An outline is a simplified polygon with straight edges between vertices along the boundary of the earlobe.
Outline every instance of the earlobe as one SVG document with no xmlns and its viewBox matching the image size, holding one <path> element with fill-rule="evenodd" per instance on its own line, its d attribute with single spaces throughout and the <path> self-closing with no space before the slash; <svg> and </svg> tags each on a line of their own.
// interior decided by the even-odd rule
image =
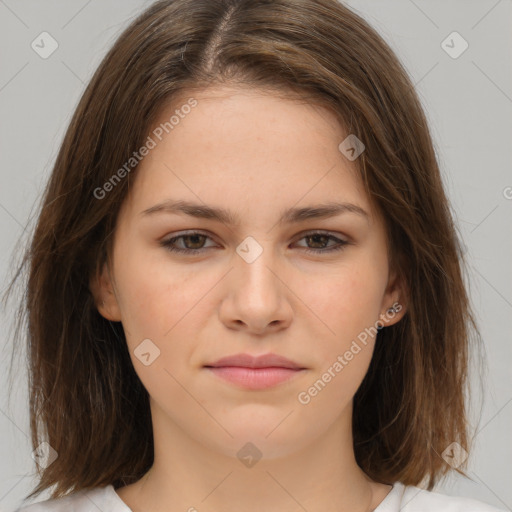
<svg viewBox="0 0 512 512">
<path fill-rule="evenodd" d="M 392 325 L 396 323 L 403 318 L 406 312 L 406 307 L 398 300 L 393 303 L 393 304 L 386 312 L 386 325 Z"/>
<path fill-rule="evenodd" d="M 403 278 L 394 273 L 388 284 L 388 288 L 384 297 L 383 306 L 387 307 L 381 314 L 379 318 L 379 323 L 384 327 L 392 325 L 401 320 L 407 311 L 407 298 L 408 294 Z"/>
<path fill-rule="evenodd" d="M 396 323 L 402 319 L 406 312 L 406 307 L 397 299 L 387 310 L 381 314 L 379 318 L 378 323 L 380 325 L 379 329 L 392 325 Z"/>
<path fill-rule="evenodd" d="M 105 319 L 112 321 L 121 321 L 121 317 L 117 299 L 115 295 L 109 270 L 106 262 L 102 267 L 101 271 L 91 277 L 89 287 L 94 299 L 95 304 L 98 311 Z"/>
</svg>

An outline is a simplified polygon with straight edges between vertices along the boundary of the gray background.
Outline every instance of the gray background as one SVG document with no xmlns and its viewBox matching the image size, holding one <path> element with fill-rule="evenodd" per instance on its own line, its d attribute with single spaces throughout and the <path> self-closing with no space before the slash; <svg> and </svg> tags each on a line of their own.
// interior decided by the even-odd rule
<svg viewBox="0 0 512 512">
<path fill-rule="evenodd" d="M 470 262 L 470 291 L 485 342 L 488 370 L 484 388 L 482 413 L 475 448 L 470 457 L 470 481 L 454 474 L 435 490 L 448 494 L 473 497 L 512 511 L 511 427 L 512 423 L 511 344 L 512 290 L 511 281 L 512 241 L 511 237 L 512 189 L 511 156 L 512 128 L 511 23 L 512 4 L 510 0 L 452 1 L 442 0 L 352 0 L 347 3 L 369 21 L 393 47 L 412 76 L 430 122 L 443 175 Z M 18 238 L 28 233 L 34 205 L 49 174 L 65 130 L 82 91 L 101 59 L 122 29 L 143 8 L 152 2 L 138 0 L 79 0 L 57 1 L 0 0 L 0 128 L 1 160 L 0 215 L 1 237 L 0 264 L 0 292 L 11 272 L 13 255 L 19 254 Z M 0 346 L 4 346 L 0 363 L 0 512 L 14 510 L 34 484 L 35 469 L 29 440 L 26 372 L 21 360 L 12 408 L 7 408 L 6 371 L 10 355 L 5 349 L 13 314 L 2 310 Z M 43 30 L 49 32 L 58 43 L 58 48 L 48 59 L 42 59 L 30 46 Z M 453 30 L 459 32 L 470 46 L 455 60 L 440 45 Z"/>
</svg>

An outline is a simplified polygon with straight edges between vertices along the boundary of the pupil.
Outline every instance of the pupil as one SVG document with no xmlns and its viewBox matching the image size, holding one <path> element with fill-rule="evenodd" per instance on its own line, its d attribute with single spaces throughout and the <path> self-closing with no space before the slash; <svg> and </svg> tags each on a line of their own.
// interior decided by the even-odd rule
<svg viewBox="0 0 512 512">
<path fill-rule="evenodd" d="M 324 243 L 327 236 L 328 235 L 317 234 L 315 235 L 310 235 L 306 238 L 313 239 L 323 238 L 324 239 Z M 322 246 L 325 244 L 321 243 L 321 247 Z"/>
<path fill-rule="evenodd" d="M 187 235 L 185 239 L 186 241 L 187 239 L 189 240 L 191 239 L 196 241 L 196 242 L 192 241 L 192 245 L 194 245 L 196 243 L 197 243 L 201 246 L 201 243 L 196 240 L 202 237 L 204 238 L 204 235 Z M 201 247 L 191 247 L 194 249 L 201 248 Z M 187 245 L 186 243 L 185 245 Z M 203 241 L 204 243 L 204 240 Z"/>
<path fill-rule="evenodd" d="M 199 247 L 188 247 L 189 244 L 185 243 L 188 248 L 192 248 L 194 249 L 201 248 L 201 239 L 204 244 L 204 235 L 188 235 L 184 237 L 184 240 L 192 241 L 192 245 L 199 244 Z M 310 235 L 306 237 L 309 241 L 314 240 L 312 244 L 320 244 L 321 247 L 324 246 L 328 235 L 316 234 L 314 235 Z M 318 242 L 318 238 L 324 241 L 322 242 Z"/>
</svg>

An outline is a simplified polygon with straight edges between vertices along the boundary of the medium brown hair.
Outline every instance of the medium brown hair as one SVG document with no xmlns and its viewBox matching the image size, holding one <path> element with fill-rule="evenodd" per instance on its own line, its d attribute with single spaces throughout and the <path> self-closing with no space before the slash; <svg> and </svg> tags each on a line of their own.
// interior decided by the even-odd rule
<svg viewBox="0 0 512 512">
<path fill-rule="evenodd" d="M 348 131 L 364 142 L 365 150 L 355 161 L 369 199 L 385 220 L 391 266 L 407 284 L 407 312 L 399 322 L 380 330 L 369 370 L 354 398 L 353 431 L 356 460 L 365 473 L 377 482 L 419 485 L 426 481 L 428 490 L 451 469 L 440 455 L 454 441 L 470 452 L 468 409 L 465 398 L 470 340 L 481 341 L 464 282 L 464 254 L 444 189 L 427 121 L 410 78 L 384 39 L 358 14 L 334 0 L 162 0 L 151 5 L 124 30 L 97 69 L 73 114 L 43 196 L 35 230 L 13 283 L 27 267 L 26 285 L 17 325 L 27 331 L 31 436 L 34 449 L 45 439 L 59 455 L 46 469 L 38 469 L 40 480 L 30 497 L 54 486 L 52 498 L 86 488 L 111 484 L 116 488 L 138 481 L 153 464 L 153 439 L 148 394 L 132 366 L 121 322 L 109 322 L 98 313 L 89 281 L 109 258 L 117 215 L 137 169 L 128 174 L 100 200 L 94 195 L 144 142 L 153 123 L 162 109 L 180 94 L 218 84 L 244 84 L 296 97 L 331 109 Z"/>
</svg>

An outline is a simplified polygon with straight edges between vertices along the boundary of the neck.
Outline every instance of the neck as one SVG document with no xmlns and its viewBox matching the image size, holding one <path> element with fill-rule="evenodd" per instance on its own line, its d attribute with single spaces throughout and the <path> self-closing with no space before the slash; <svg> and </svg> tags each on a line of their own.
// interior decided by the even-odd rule
<svg viewBox="0 0 512 512">
<path fill-rule="evenodd" d="M 206 436 L 195 438 L 181 428 L 153 404 L 152 409 L 155 455 L 153 467 L 140 481 L 117 491 L 133 512 L 194 511 L 204 509 L 215 511 L 228 510 L 296 512 L 300 508 L 309 512 L 368 512 L 374 510 L 390 490 L 390 486 L 372 482 L 356 463 L 351 432 L 351 410 L 345 411 L 329 430 L 318 435 L 315 441 L 294 451 L 280 453 L 270 434 L 257 441 L 248 443 L 245 439 L 232 440 L 226 433 L 226 441 L 219 446 L 207 444 Z"/>
</svg>

